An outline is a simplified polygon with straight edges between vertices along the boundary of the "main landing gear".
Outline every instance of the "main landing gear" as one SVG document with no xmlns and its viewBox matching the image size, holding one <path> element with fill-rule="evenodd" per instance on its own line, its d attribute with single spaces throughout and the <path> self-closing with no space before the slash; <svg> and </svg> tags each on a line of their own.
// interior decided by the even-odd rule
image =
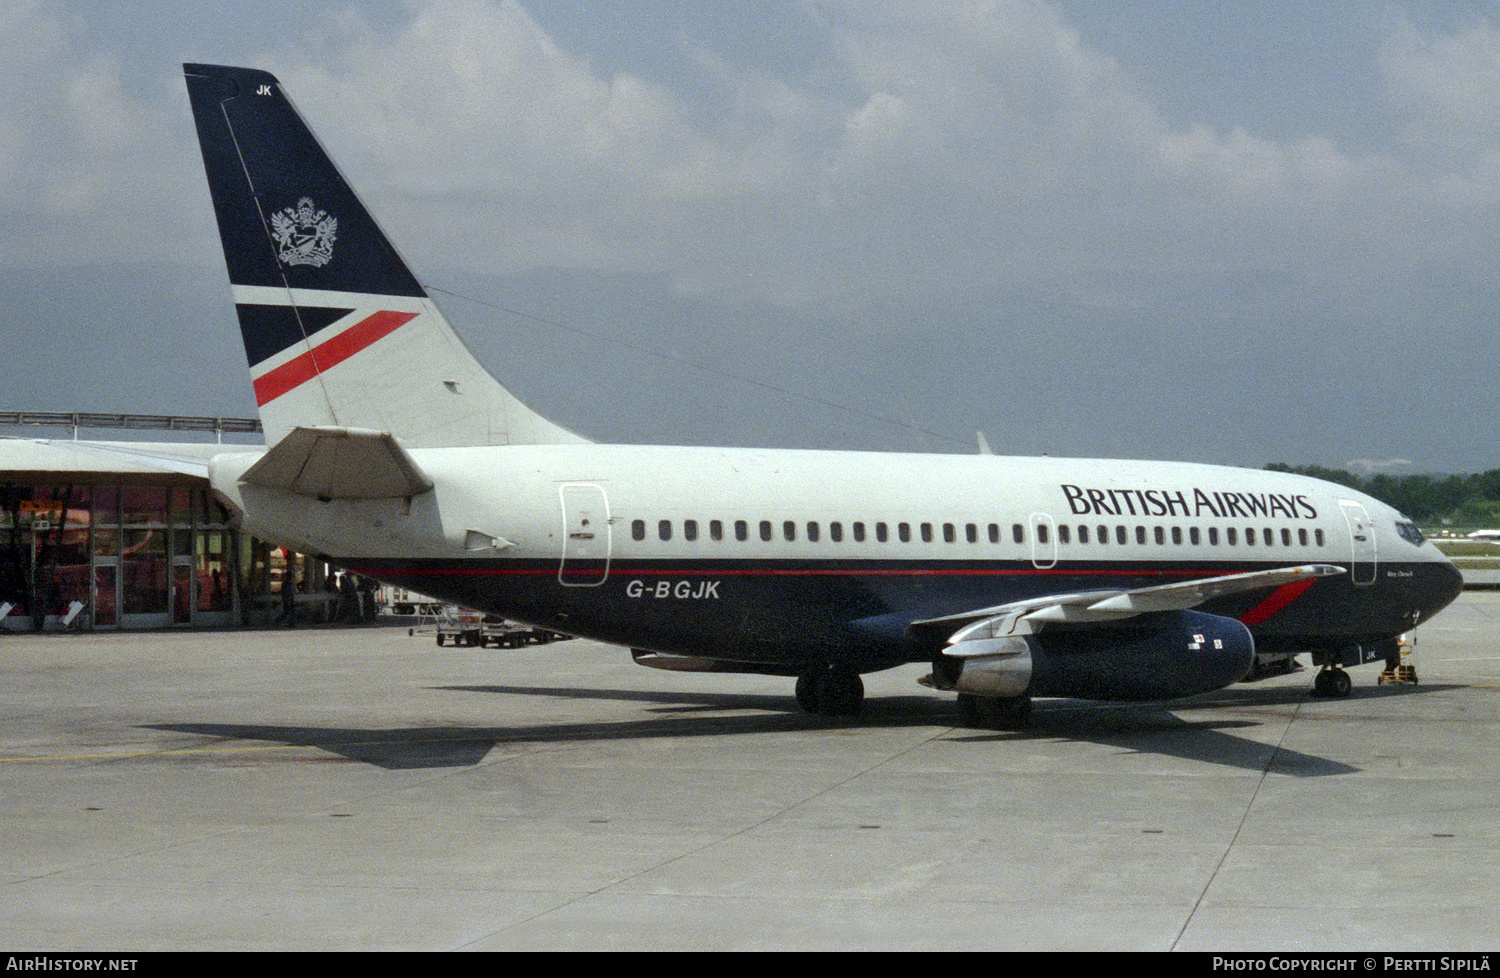
<svg viewBox="0 0 1500 978">
<path fill-rule="evenodd" d="M 1316 676 L 1314 682 L 1313 695 L 1331 698 L 1341 698 L 1349 695 L 1352 688 L 1352 681 L 1347 672 L 1339 664 L 1331 664 L 1323 667 Z"/>
<path fill-rule="evenodd" d="M 864 694 L 863 682 L 858 673 L 844 666 L 830 665 L 802 674 L 796 681 L 795 694 L 798 705 L 804 712 L 826 716 L 855 716 L 861 711 Z"/>
</svg>

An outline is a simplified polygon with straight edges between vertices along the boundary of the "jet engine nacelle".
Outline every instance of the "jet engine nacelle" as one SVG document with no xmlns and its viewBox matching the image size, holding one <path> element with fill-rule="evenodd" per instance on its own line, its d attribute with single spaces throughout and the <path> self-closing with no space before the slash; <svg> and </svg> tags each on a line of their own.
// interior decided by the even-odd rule
<svg viewBox="0 0 1500 978">
<path fill-rule="evenodd" d="M 1246 626 L 1234 619 L 1188 610 L 1137 617 L 1108 627 L 1050 628 L 1035 634 L 961 642 L 952 649 L 974 645 L 967 654 L 941 655 L 935 671 L 943 687 L 987 697 L 1012 697 L 1024 694 L 1102 700 L 1147 700 L 1179 698 L 1225 687 L 1247 676 L 1254 664 L 1254 640 Z"/>
</svg>

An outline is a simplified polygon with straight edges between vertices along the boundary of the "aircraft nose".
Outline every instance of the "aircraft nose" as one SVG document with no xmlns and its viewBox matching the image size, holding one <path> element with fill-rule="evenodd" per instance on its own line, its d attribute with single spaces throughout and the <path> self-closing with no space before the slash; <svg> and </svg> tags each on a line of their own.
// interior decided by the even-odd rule
<svg viewBox="0 0 1500 978">
<path fill-rule="evenodd" d="M 1427 565 L 1422 589 L 1419 599 L 1419 622 L 1428 620 L 1456 599 L 1463 589 L 1463 577 L 1457 566 L 1445 558 Z"/>
</svg>

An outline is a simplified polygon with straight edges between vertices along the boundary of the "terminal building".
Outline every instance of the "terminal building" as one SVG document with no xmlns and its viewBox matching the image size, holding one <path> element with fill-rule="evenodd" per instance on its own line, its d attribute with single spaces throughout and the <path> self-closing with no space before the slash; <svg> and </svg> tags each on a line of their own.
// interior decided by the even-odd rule
<svg viewBox="0 0 1500 978">
<path fill-rule="evenodd" d="M 238 533 L 193 464 L 235 447 L 207 440 L 194 443 L 113 442 L 105 452 L 88 442 L 0 437 L 0 629 L 17 630 L 70 628 L 111 629 L 269 624 L 281 611 L 279 588 L 288 567 L 306 596 L 325 593 L 325 569 L 319 561 L 304 559 Z M 226 434 L 259 433 L 259 422 L 224 419 L 116 415 L 0 414 L 0 425 L 71 425 L 73 429 L 101 427 L 209 431 L 219 438 Z M 174 465 L 163 456 L 181 458 L 185 464 Z"/>
</svg>

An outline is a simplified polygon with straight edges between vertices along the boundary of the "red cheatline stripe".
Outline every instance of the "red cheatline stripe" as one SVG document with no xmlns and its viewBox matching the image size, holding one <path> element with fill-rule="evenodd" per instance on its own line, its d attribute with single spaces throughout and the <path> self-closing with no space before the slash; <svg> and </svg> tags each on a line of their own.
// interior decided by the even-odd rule
<svg viewBox="0 0 1500 978">
<path fill-rule="evenodd" d="M 416 317 L 419 313 L 384 310 L 377 312 L 324 342 L 311 350 L 255 379 L 254 386 L 258 406 L 262 406 L 361 351 Z"/>
<path fill-rule="evenodd" d="M 1241 616 L 1239 620 L 1247 627 L 1262 623 L 1283 609 L 1300 596 L 1314 583 L 1313 578 L 1286 584 L 1276 589 L 1264 600 Z"/>
<path fill-rule="evenodd" d="M 611 567 L 611 577 L 718 577 L 845 576 L 849 577 L 886 576 L 934 577 L 939 576 L 1127 576 L 1131 577 L 1204 576 L 1204 572 L 1132 569 L 1079 571 L 1075 570 L 970 568 L 962 569 L 908 568 L 725 568 L 655 568 Z M 471 568 L 390 567 L 368 565 L 348 568 L 354 572 L 374 577 L 387 576 L 418 576 L 441 577 L 466 576 L 554 576 L 558 571 L 557 563 L 548 566 L 532 567 L 487 566 Z M 597 567 L 584 567 L 580 571 L 595 572 Z"/>
</svg>

